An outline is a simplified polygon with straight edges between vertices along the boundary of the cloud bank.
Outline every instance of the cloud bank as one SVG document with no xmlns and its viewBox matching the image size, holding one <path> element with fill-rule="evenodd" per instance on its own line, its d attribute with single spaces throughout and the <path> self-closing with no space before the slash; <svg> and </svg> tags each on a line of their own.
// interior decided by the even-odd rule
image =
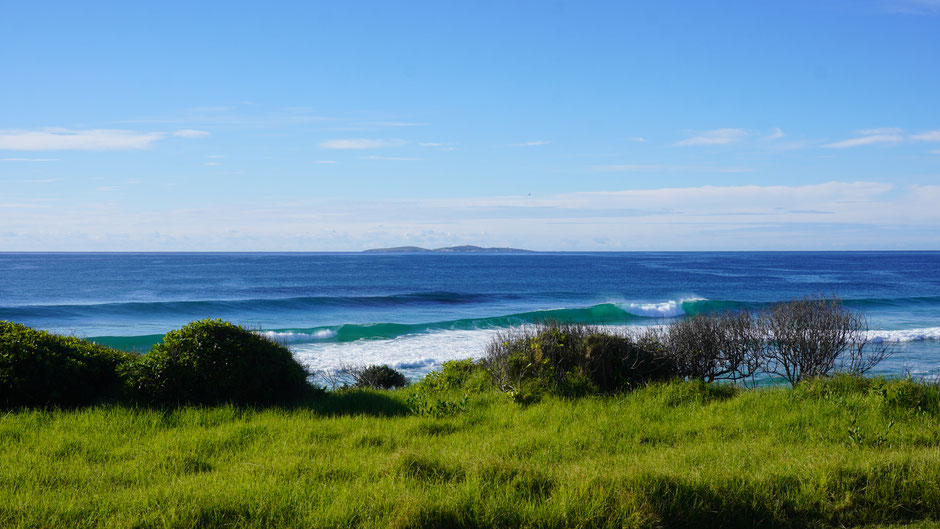
<svg viewBox="0 0 940 529">
<path fill-rule="evenodd" d="M 882 182 L 831 182 L 801 186 L 711 186 L 568 193 L 543 196 L 494 196 L 469 199 L 303 200 L 140 212 L 123 207 L 120 202 L 105 202 L 82 208 L 59 202 L 19 202 L 10 199 L 0 206 L 0 245 L 11 250 L 229 250 L 356 251 L 364 248 L 408 244 L 432 246 L 454 244 L 508 245 L 545 250 L 761 250 L 940 249 L 940 185 L 917 185 L 901 187 Z"/>
<path fill-rule="evenodd" d="M 12 130 L 0 130 L 0 149 L 26 151 L 57 150 L 90 150 L 95 151 L 118 150 L 136 150 L 148 148 L 156 141 L 164 137 L 165 133 L 159 132 L 141 133 L 127 130 L 109 129 L 75 130 L 60 128 L 48 128 L 36 131 Z"/>
</svg>

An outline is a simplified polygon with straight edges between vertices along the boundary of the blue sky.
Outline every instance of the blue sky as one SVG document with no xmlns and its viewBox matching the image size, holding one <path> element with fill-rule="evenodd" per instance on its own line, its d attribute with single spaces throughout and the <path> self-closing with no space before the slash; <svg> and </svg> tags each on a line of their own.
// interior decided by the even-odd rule
<svg viewBox="0 0 940 529">
<path fill-rule="evenodd" d="M 384 246 L 506 245 L 545 250 L 761 250 L 940 249 L 940 0 L 568 2 L 0 2 L 0 250 L 235 250 L 342 251 Z"/>
</svg>

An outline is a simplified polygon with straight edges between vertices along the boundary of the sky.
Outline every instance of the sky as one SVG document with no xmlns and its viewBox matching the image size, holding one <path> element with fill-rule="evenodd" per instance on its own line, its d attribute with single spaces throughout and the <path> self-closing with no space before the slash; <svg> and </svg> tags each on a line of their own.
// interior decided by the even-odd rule
<svg viewBox="0 0 940 529">
<path fill-rule="evenodd" d="M 851 0 L 598 2 L 594 1 L 342 2 L 0 1 L 0 251 L 349 251 L 403 245 L 434 247 L 468 244 L 564 251 L 703 250 L 940 250 L 940 0 Z"/>
</svg>

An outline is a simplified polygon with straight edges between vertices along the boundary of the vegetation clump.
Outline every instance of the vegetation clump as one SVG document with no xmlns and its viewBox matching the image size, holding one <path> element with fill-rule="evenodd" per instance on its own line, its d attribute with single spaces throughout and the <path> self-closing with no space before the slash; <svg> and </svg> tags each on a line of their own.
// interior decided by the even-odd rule
<svg viewBox="0 0 940 529">
<path fill-rule="evenodd" d="M 452 391 L 459 390 L 474 393 L 479 393 L 493 388 L 492 379 L 481 362 L 470 359 L 446 361 L 442 363 L 440 369 L 430 372 L 414 386 L 418 391 L 435 392 Z"/>
<path fill-rule="evenodd" d="M 88 404 L 114 396 L 119 386 L 118 367 L 134 360 L 136 356 L 73 337 L 56 335 L 45 331 L 31 329 L 24 325 L 0 321 L 0 406 L 59 406 L 68 407 Z"/>
<path fill-rule="evenodd" d="M 618 335 L 587 325 L 549 322 L 544 324 L 514 329 L 498 335 L 487 347 L 484 364 L 498 388 L 522 402 L 536 401 L 540 394 L 548 392 L 569 396 L 575 396 L 599 392 L 611 392 L 658 380 L 665 380 L 676 375 L 675 367 L 658 342 Z"/>
<path fill-rule="evenodd" d="M 372 365 L 361 368 L 355 368 L 351 370 L 355 381 L 355 387 L 360 388 L 382 389 L 385 390 L 404 387 L 409 383 L 404 374 L 387 365 Z"/>
<path fill-rule="evenodd" d="M 892 353 L 890 346 L 869 340 L 867 322 L 862 314 L 847 309 L 839 299 L 816 295 L 776 304 L 755 314 L 744 311 L 697 315 L 677 320 L 667 325 L 632 333 L 609 331 L 586 325 L 552 322 L 512 329 L 497 336 L 487 347 L 484 364 L 498 388 L 522 402 L 531 402 L 548 393 L 571 396 L 622 391 L 653 382 L 676 378 L 707 383 L 721 381 L 748 384 L 758 376 L 785 381 L 794 386 L 804 381 L 840 373 L 862 376 Z"/>
<path fill-rule="evenodd" d="M 134 396 L 147 402 L 161 404 L 176 404 L 181 403 L 204 404 L 232 403 L 241 404 L 274 404 L 291 402 L 303 397 L 309 389 L 306 370 L 293 357 L 289 349 L 242 327 L 219 320 L 207 319 L 191 323 L 178 330 L 167 333 L 162 343 L 156 345 L 137 362 L 127 366 L 122 372 Z"/>
</svg>

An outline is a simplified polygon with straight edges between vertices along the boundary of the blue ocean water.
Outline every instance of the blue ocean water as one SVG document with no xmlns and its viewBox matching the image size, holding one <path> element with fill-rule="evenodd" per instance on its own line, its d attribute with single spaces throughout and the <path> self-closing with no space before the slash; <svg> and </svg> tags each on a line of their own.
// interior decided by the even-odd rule
<svg viewBox="0 0 940 529">
<path fill-rule="evenodd" d="M 551 318 L 617 326 L 648 325 L 689 314 L 734 308 L 757 309 L 766 304 L 817 293 L 842 296 L 851 308 L 866 312 L 874 338 L 896 342 L 897 354 L 879 368 L 881 372 L 936 377 L 940 374 L 940 252 L 740 252 L 640 253 L 415 254 L 243 253 L 0 253 L 0 318 L 60 333 L 74 334 L 124 349 L 145 351 L 168 331 L 195 319 L 220 318 L 248 326 L 286 343 L 300 360 L 316 370 L 347 364 L 388 363 L 416 376 L 449 359 L 480 356 L 487 341 L 501 328 Z"/>
</svg>

